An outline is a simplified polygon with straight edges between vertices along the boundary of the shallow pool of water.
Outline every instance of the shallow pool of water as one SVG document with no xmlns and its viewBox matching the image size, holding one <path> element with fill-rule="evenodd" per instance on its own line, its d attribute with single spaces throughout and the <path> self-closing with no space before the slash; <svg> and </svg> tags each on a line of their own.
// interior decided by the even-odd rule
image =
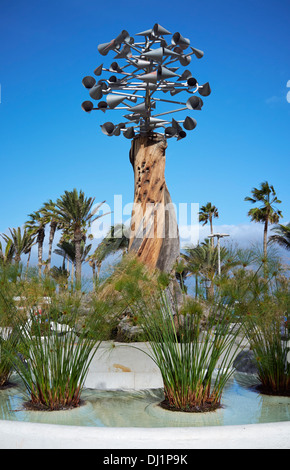
<svg viewBox="0 0 290 470">
<path fill-rule="evenodd" d="M 27 397 L 24 393 L 24 389 L 20 382 L 16 379 L 16 386 L 5 390 L 0 390 L 0 420 L 7 420 L 53 424 L 105 427 L 189 427 L 232 425 L 260 423 L 290 421 L 290 397 L 275 397 L 260 394 L 253 390 L 252 386 L 257 383 L 255 376 L 246 374 L 236 373 L 226 386 L 222 398 L 223 407 L 212 412 L 202 413 L 183 413 L 166 411 L 157 405 L 163 398 L 162 389 L 138 391 L 101 391 L 86 389 L 82 392 L 83 405 L 78 408 L 70 410 L 49 412 L 25 410 L 23 405 Z"/>
</svg>

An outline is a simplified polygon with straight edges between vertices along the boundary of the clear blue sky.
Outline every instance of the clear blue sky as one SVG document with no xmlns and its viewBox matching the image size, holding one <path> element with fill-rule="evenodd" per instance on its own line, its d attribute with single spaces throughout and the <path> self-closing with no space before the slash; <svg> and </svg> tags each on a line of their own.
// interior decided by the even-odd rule
<svg viewBox="0 0 290 470">
<path fill-rule="evenodd" d="M 166 173 L 167 182 L 173 201 L 204 204 L 209 201 L 218 207 L 220 215 L 218 224 L 244 224 L 249 222 L 247 212 L 250 207 L 244 200 L 253 187 L 266 180 L 273 184 L 282 202 L 285 223 L 290 221 L 289 161 L 290 151 L 289 125 L 290 121 L 290 104 L 286 98 L 288 92 L 287 83 L 290 78 L 290 30 L 289 26 L 290 4 L 288 0 L 210 0 L 203 2 L 152 1 L 140 2 L 61 0 L 0 0 L 0 27 L 1 49 L 0 75 L 1 91 L 0 117 L 1 191 L 0 232 L 23 224 L 28 214 L 36 210 L 48 199 L 56 199 L 66 190 L 81 189 L 98 201 L 105 200 L 112 206 L 114 194 L 122 194 L 124 203 L 133 202 L 133 173 L 128 157 L 130 141 L 122 137 L 109 138 L 101 133 L 99 124 L 116 119 L 116 115 L 99 113 L 86 114 L 81 109 L 81 103 L 90 97 L 81 82 L 84 76 L 93 74 L 93 70 L 104 60 L 97 50 L 97 44 L 111 40 L 125 28 L 132 36 L 159 23 L 173 33 L 178 32 L 191 39 L 191 44 L 205 52 L 203 59 L 192 61 L 189 68 L 200 83 L 211 82 L 212 94 L 204 100 L 203 110 L 195 115 L 199 125 L 183 141 L 169 140 Z M 107 66 L 113 61 L 114 54 L 109 54 L 105 59 Z"/>
</svg>

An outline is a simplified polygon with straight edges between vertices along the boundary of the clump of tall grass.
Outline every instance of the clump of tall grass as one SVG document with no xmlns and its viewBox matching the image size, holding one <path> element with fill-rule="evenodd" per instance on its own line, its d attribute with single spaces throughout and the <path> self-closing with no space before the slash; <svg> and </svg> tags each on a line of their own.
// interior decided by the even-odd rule
<svg viewBox="0 0 290 470">
<path fill-rule="evenodd" d="M 222 393 L 227 382 L 234 372 L 233 361 L 241 347 L 242 339 L 242 322 L 232 333 L 229 309 L 220 304 L 212 306 L 211 312 L 206 319 L 200 306 L 194 301 L 186 301 L 180 310 L 173 302 L 170 295 L 168 282 L 165 282 L 164 275 L 160 277 L 155 273 L 150 284 L 151 272 L 136 260 L 131 261 L 118 272 L 120 277 L 116 276 L 115 288 L 122 294 L 123 300 L 138 317 L 146 339 L 150 345 L 148 354 L 158 367 L 162 376 L 164 387 L 164 400 L 161 406 L 174 410 L 189 412 L 198 412 L 214 410 L 221 405 Z M 135 266 L 135 275 L 131 276 L 130 267 Z"/>
<path fill-rule="evenodd" d="M 250 342 L 250 346 L 254 353 L 258 371 L 258 378 L 260 382 L 258 389 L 263 393 L 269 394 L 290 396 L 290 334 L 288 328 L 286 327 L 288 318 L 282 310 L 281 312 L 281 306 L 272 298 L 267 298 L 262 302 L 260 302 L 257 308 L 248 313 L 247 324 L 247 335 Z"/>
<path fill-rule="evenodd" d="M 50 308 L 49 312 L 37 315 L 32 311 L 25 323 L 17 324 L 14 328 L 14 333 L 18 339 L 18 347 L 21 354 L 15 357 L 13 365 L 22 379 L 30 399 L 26 406 L 51 410 L 55 410 L 80 406 L 81 394 L 90 364 L 101 342 L 96 333 L 93 338 L 88 333 L 88 327 L 84 325 L 83 330 L 76 333 L 77 316 L 70 321 L 70 326 L 58 323 L 56 313 Z M 96 317 L 94 327 L 96 331 L 97 325 L 100 318 Z"/>
<path fill-rule="evenodd" d="M 4 388 L 10 385 L 10 379 L 13 372 L 13 367 L 11 359 L 16 354 L 17 338 L 12 334 L 12 329 L 10 323 L 11 305 L 13 302 L 13 298 L 17 292 L 18 269 L 14 266 L 0 264 L 0 293 L 5 292 L 5 297 L 0 295 L 0 388 Z"/>
<path fill-rule="evenodd" d="M 1 331 L 0 336 L 0 389 L 11 385 L 10 380 L 11 376 L 13 372 L 13 359 L 15 356 L 17 348 L 17 338 L 13 335 L 11 335 L 11 331 L 9 327 L 0 327 Z"/>
<path fill-rule="evenodd" d="M 290 283 L 286 267 L 281 264 L 279 259 L 269 258 L 264 262 L 256 265 L 256 269 L 237 270 L 231 278 L 222 280 L 220 287 L 223 297 L 233 305 L 236 318 L 245 318 L 246 333 L 258 370 L 259 390 L 264 393 L 279 395 L 290 395 L 290 332 L 287 326 L 290 309 Z"/>
<path fill-rule="evenodd" d="M 233 362 L 241 347 L 242 337 L 238 337 L 242 330 L 242 323 L 232 333 L 228 312 L 220 307 L 211 313 L 206 323 L 202 315 L 198 313 L 186 313 L 184 306 L 182 312 L 173 314 L 172 306 L 165 293 L 161 293 L 156 305 L 152 308 L 147 309 L 146 305 L 138 305 L 138 310 L 142 312 L 140 316 L 143 328 L 152 350 L 151 357 L 158 367 L 161 373 L 164 385 L 164 399 L 162 406 L 172 410 L 195 412 L 208 411 L 213 410 L 221 406 L 222 393 L 227 382 L 234 372 Z"/>
<path fill-rule="evenodd" d="M 12 352 L 8 347 L 8 343 L 4 344 L 5 356 L 21 378 L 24 384 L 28 395 L 27 406 L 47 410 L 56 410 L 80 406 L 81 401 L 81 394 L 90 364 L 100 344 L 103 332 L 102 323 L 102 317 L 96 309 L 91 311 L 87 318 L 79 324 L 78 310 L 79 302 L 74 308 L 74 299 L 69 301 L 70 309 L 67 313 L 59 309 L 59 298 L 53 294 L 46 282 L 43 286 L 31 280 L 20 292 L 21 296 L 16 301 L 0 288 L 2 303 L 6 305 L 6 311 L 10 312 L 8 316 L 9 325 L 12 331 L 11 338 L 17 338 L 17 344 Z M 47 297 L 47 293 L 51 293 L 51 297 Z"/>
</svg>

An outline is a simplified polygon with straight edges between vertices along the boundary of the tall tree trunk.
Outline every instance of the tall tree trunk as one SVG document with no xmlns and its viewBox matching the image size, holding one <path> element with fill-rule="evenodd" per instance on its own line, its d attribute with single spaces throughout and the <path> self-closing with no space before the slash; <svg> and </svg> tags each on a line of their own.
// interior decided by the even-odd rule
<svg viewBox="0 0 290 470">
<path fill-rule="evenodd" d="M 210 223 L 210 227 L 211 235 L 213 235 L 213 223 L 212 216 L 210 216 L 209 219 Z M 214 239 L 215 238 L 211 237 L 211 246 L 213 250 L 214 248 Z"/>
<path fill-rule="evenodd" d="M 97 270 L 96 277 L 96 281 L 99 282 L 99 281 L 101 266 L 102 263 L 96 263 Z"/>
<path fill-rule="evenodd" d="M 268 218 L 266 218 L 264 226 L 263 246 L 264 260 L 265 264 L 266 263 L 267 257 L 267 243 L 268 225 Z"/>
<path fill-rule="evenodd" d="M 92 275 L 93 285 L 93 289 L 95 292 L 96 288 L 96 262 L 91 260 L 90 265 L 92 267 L 93 277 Z"/>
<path fill-rule="evenodd" d="M 76 282 L 77 288 L 80 289 L 81 287 L 81 274 L 82 262 L 81 247 L 82 235 L 81 230 L 82 229 L 78 228 L 75 231 L 74 235 L 75 251 L 75 264 Z"/>
<path fill-rule="evenodd" d="M 73 292 L 74 282 L 74 270 L 75 266 L 73 261 L 72 263 L 71 272 L 71 286 Z"/>
<path fill-rule="evenodd" d="M 42 271 L 42 266 L 43 250 L 43 246 L 45 235 L 45 231 L 43 228 L 38 231 L 37 241 L 38 245 L 38 274 L 41 279 Z"/>
<path fill-rule="evenodd" d="M 28 270 L 30 262 L 31 254 L 31 248 L 28 253 L 27 264 L 26 266 L 27 270 Z"/>
<path fill-rule="evenodd" d="M 266 279 L 268 275 L 267 250 L 267 243 L 268 227 L 268 223 L 269 221 L 267 216 L 265 222 L 264 227 L 263 242 L 263 246 L 264 270 L 264 278 Z"/>
<path fill-rule="evenodd" d="M 152 268 L 158 268 L 163 271 L 170 273 L 174 266 L 180 253 L 180 249 L 179 234 L 175 212 L 165 180 L 165 152 L 167 145 L 166 139 L 157 133 L 151 136 L 138 136 L 133 139 L 130 152 L 130 161 L 134 170 L 134 204 L 132 212 L 130 240 L 129 243 L 129 251 L 136 253 L 140 260 Z"/>
<path fill-rule="evenodd" d="M 48 254 L 47 267 L 49 273 L 51 267 L 52 249 L 53 242 L 57 226 L 57 224 L 55 221 L 51 221 L 50 227 L 49 242 L 49 249 Z"/>
<path fill-rule="evenodd" d="M 30 262 L 31 254 L 31 248 L 28 253 L 27 263 L 26 266 L 26 270 L 25 279 L 27 279 L 28 275 L 28 270 Z"/>
</svg>

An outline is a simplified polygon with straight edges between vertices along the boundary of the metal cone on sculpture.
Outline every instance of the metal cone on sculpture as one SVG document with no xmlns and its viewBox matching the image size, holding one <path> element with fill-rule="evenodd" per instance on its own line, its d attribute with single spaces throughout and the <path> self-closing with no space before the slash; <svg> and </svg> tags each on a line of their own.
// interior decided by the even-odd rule
<svg viewBox="0 0 290 470">
<path fill-rule="evenodd" d="M 106 99 L 107 101 L 108 106 L 112 109 L 113 109 L 121 103 L 126 99 L 126 96 L 122 96 L 111 94 L 109 94 Z"/>
<path fill-rule="evenodd" d="M 132 112 L 144 115 L 148 113 L 148 108 L 145 102 L 144 102 L 140 104 L 129 108 Z"/>
<path fill-rule="evenodd" d="M 166 122 L 166 120 L 158 118 L 152 117 L 149 118 L 150 124 L 157 124 Z"/>
<path fill-rule="evenodd" d="M 126 129 L 127 130 L 123 132 L 124 137 L 127 137 L 125 138 L 130 139 L 134 137 L 135 135 L 134 128 L 132 127 L 130 127 Z"/>
<path fill-rule="evenodd" d="M 183 49 L 186 49 L 190 44 L 190 40 L 186 38 L 184 38 L 179 32 L 175 32 L 177 33 L 174 33 L 172 39 L 172 43 L 173 45 L 177 45 Z"/>
<path fill-rule="evenodd" d="M 114 58 L 118 59 L 125 58 L 131 58 L 132 56 L 132 54 L 130 46 L 127 44 L 125 44 L 121 51 L 117 53 L 117 54 Z"/>
<path fill-rule="evenodd" d="M 144 60 L 140 59 L 136 59 L 135 61 L 134 59 L 134 64 L 131 64 L 138 68 L 143 68 L 147 67 L 151 65 L 151 62 L 149 61 Z"/>
<path fill-rule="evenodd" d="M 83 78 L 82 83 L 83 84 L 85 88 L 90 89 L 96 84 L 96 82 L 95 78 L 90 76 L 87 76 Z"/>
<path fill-rule="evenodd" d="M 180 54 L 181 53 L 176 52 L 165 47 L 163 47 L 163 53 L 164 55 L 174 57 L 179 58 Z"/>
<path fill-rule="evenodd" d="M 179 93 L 183 91 L 182 89 L 174 88 L 171 90 L 170 91 L 170 95 L 173 96 L 174 96 Z"/>
<path fill-rule="evenodd" d="M 152 72 L 147 74 L 141 75 L 138 76 L 138 79 L 141 79 L 143 81 L 153 83 L 157 83 L 157 71 Z"/>
<path fill-rule="evenodd" d="M 94 106 L 92 102 L 90 101 L 84 101 L 81 106 L 82 109 L 86 112 L 91 112 L 91 110 L 92 110 Z"/>
<path fill-rule="evenodd" d="M 103 64 L 101 64 L 101 65 L 97 67 L 94 71 L 94 73 L 96 76 L 100 76 L 102 73 Z"/>
<path fill-rule="evenodd" d="M 198 122 L 194 119 L 188 116 L 184 119 L 183 126 L 186 130 L 192 130 L 196 127 L 197 123 Z"/>
<path fill-rule="evenodd" d="M 92 99 L 97 100 L 101 99 L 103 95 L 102 90 L 102 86 L 100 84 L 96 84 L 90 89 L 89 93 Z"/>
<path fill-rule="evenodd" d="M 104 134 L 108 136 L 112 136 L 115 129 L 115 125 L 111 122 L 107 122 L 102 125 L 101 124 L 101 129 Z"/>
<path fill-rule="evenodd" d="M 117 62 L 113 62 L 110 66 L 109 70 L 113 72 L 118 73 L 122 72 L 122 70 Z"/>
<path fill-rule="evenodd" d="M 202 58 L 204 54 L 204 52 L 195 48 L 191 47 L 192 51 L 198 59 Z"/>
<path fill-rule="evenodd" d="M 130 114 L 124 115 L 125 118 L 129 120 L 134 121 L 140 120 L 141 115 L 139 114 L 141 113 L 134 113 Z"/>
<path fill-rule="evenodd" d="M 108 106 L 106 102 L 104 101 L 102 101 L 98 103 L 98 109 L 99 109 L 104 112 L 105 112 Z"/>
<path fill-rule="evenodd" d="M 156 23 L 153 27 L 153 33 L 155 37 L 159 37 L 161 35 L 168 35 L 172 34 L 170 32 L 160 25 Z"/>
<path fill-rule="evenodd" d="M 197 85 L 197 81 L 194 77 L 190 77 L 187 79 L 187 83 L 188 87 L 195 87 Z"/>
<path fill-rule="evenodd" d="M 177 74 L 165 67 L 161 66 L 159 66 L 157 75 L 158 79 L 162 79 L 163 80 L 169 78 L 175 77 L 178 76 Z"/>
<path fill-rule="evenodd" d="M 112 51 L 115 47 L 114 39 L 111 41 L 106 43 L 100 44 L 99 44 L 97 48 L 101 55 L 106 56 L 111 49 Z"/>
<path fill-rule="evenodd" d="M 202 96 L 209 96 L 211 92 L 211 89 L 209 84 L 208 82 L 203 85 L 201 85 L 198 89 L 199 94 Z"/>
<path fill-rule="evenodd" d="M 179 123 L 173 118 L 172 119 L 172 127 L 178 130 L 179 131 L 183 130 L 182 129 Z"/>
<path fill-rule="evenodd" d="M 152 32 L 152 29 L 149 29 L 142 32 L 138 33 L 136 33 L 136 36 L 151 36 Z"/>
<path fill-rule="evenodd" d="M 151 51 L 146 52 L 142 54 L 142 57 L 144 57 L 152 59 L 159 61 L 163 60 L 164 50 L 161 46 L 160 48 L 155 49 Z"/>
<path fill-rule="evenodd" d="M 187 55 L 181 55 L 179 59 L 180 63 L 182 66 L 186 66 L 190 64 L 191 60 L 191 56 Z"/>
<path fill-rule="evenodd" d="M 176 136 L 177 132 L 177 129 L 175 127 L 171 126 L 165 129 L 165 136 L 169 138 L 172 137 Z"/>
<path fill-rule="evenodd" d="M 186 137 L 186 135 L 187 135 L 185 131 L 181 130 L 178 132 L 177 140 L 180 140 Z"/>
<path fill-rule="evenodd" d="M 188 80 L 188 78 L 192 77 L 192 73 L 188 70 L 185 70 L 182 74 L 178 80 L 178 81 L 187 80 Z"/>
<path fill-rule="evenodd" d="M 202 106 L 203 106 L 203 102 L 200 98 L 196 96 L 192 96 L 187 100 L 186 105 L 188 109 L 197 110 L 201 110 Z"/>
<path fill-rule="evenodd" d="M 119 45 L 126 40 L 127 42 L 130 38 L 130 37 L 129 33 L 126 30 L 122 30 L 122 31 L 114 40 L 115 45 Z"/>
<path fill-rule="evenodd" d="M 114 130 L 113 133 L 114 136 L 119 136 L 121 132 L 121 129 L 124 128 L 125 128 L 125 124 L 123 123 L 121 123 L 117 125 Z"/>
</svg>

